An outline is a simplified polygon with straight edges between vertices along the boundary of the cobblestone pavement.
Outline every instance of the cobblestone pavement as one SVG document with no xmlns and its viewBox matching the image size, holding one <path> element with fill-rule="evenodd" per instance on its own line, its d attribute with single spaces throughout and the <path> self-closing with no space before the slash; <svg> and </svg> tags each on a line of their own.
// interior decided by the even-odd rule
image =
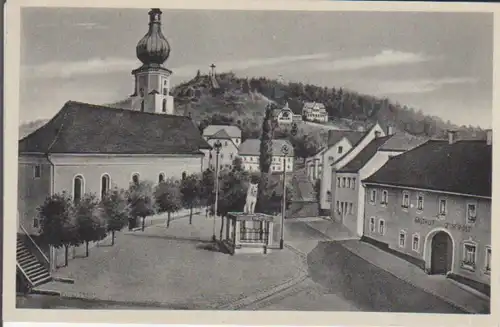
<svg viewBox="0 0 500 327">
<path fill-rule="evenodd" d="M 209 240 L 212 236 L 213 220 L 200 216 L 194 216 L 192 225 L 188 224 L 186 219 L 174 220 L 168 229 L 162 224 L 149 227 L 144 231 L 118 233 L 115 246 L 100 247 L 93 249 L 90 257 L 73 260 L 69 266 L 60 270 L 58 274 L 75 279 L 75 285 L 53 282 L 44 285 L 45 290 L 59 291 L 64 296 L 105 301 L 115 301 L 127 304 L 141 303 L 161 307 L 171 307 L 189 309 L 211 309 L 273 288 L 298 276 L 302 263 L 300 258 L 291 250 L 274 251 L 266 255 L 256 254 L 240 254 L 232 256 L 212 251 Z"/>
</svg>

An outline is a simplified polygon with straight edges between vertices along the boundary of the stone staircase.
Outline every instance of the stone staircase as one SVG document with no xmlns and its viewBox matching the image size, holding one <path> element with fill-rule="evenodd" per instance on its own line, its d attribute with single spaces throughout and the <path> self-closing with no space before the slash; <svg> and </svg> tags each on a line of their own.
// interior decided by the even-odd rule
<svg viewBox="0 0 500 327">
<path fill-rule="evenodd" d="M 16 251 L 16 258 L 17 268 L 24 277 L 24 278 L 29 284 L 30 288 L 32 288 L 46 283 L 52 281 L 52 277 L 48 269 L 48 260 L 45 262 L 41 262 L 32 252 L 29 247 L 26 246 L 23 238 L 18 236 L 17 240 Z M 40 255 L 45 256 L 41 252 Z"/>
</svg>

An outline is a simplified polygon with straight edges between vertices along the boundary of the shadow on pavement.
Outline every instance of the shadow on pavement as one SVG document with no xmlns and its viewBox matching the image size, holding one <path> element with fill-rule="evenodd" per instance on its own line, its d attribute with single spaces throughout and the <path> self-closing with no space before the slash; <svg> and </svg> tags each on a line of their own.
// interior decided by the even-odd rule
<svg viewBox="0 0 500 327">
<path fill-rule="evenodd" d="M 390 312 L 433 313 L 466 313 L 461 310 L 434 296 L 419 289 L 364 260 L 346 249 L 339 242 L 319 242 L 317 246 L 311 251 L 307 257 L 308 271 L 312 279 L 326 289 L 325 293 L 334 294 L 354 303 L 363 311 Z"/>
</svg>

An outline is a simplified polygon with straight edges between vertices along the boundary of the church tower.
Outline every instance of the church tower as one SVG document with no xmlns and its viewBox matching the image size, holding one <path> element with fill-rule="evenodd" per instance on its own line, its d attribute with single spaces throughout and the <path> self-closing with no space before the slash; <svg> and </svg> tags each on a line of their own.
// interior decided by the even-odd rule
<svg viewBox="0 0 500 327">
<path fill-rule="evenodd" d="M 135 79 L 134 88 L 134 92 L 131 96 L 133 110 L 156 113 L 174 114 L 174 103 L 173 98 L 170 94 L 170 84 L 169 77 L 173 72 L 163 66 L 169 56 L 171 48 L 167 40 L 161 30 L 161 16 L 162 12 L 158 8 L 154 8 L 149 11 L 149 28 L 147 33 L 138 43 L 136 47 L 136 54 L 138 59 L 142 62 L 142 66 L 132 71 Z"/>
</svg>

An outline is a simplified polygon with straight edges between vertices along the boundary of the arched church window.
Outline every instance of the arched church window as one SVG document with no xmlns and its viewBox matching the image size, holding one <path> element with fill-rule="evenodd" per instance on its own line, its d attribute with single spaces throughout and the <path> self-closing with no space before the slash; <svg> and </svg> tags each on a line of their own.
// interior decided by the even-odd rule
<svg viewBox="0 0 500 327">
<path fill-rule="evenodd" d="M 83 195 L 84 191 L 84 181 L 83 176 L 79 175 L 75 176 L 73 184 L 73 199 L 75 203 L 78 203 L 81 199 Z"/>
<path fill-rule="evenodd" d="M 138 183 L 139 185 L 139 174 L 135 173 L 137 174 L 133 174 L 132 178 L 132 182 L 137 185 Z"/>
<path fill-rule="evenodd" d="M 187 175 L 186 172 L 183 172 L 182 175 L 182 180 L 185 180 Z"/>
<path fill-rule="evenodd" d="M 144 100 L 142 100 L 141 103 L 141 111 L 143 112 L 145 108 Z"/>
<path fill-rule="evenodd" d="M 101 198 L 104 198 L 108 192 L 110 188 L 110 178 L 108 174 L 104 174 L 101 178 Z"/>
<path fill-rule="evenodd" d="M 163 99 L 162 104 L 162 111 L 165 112 L 167 111 L 167 100 L 165 99 Z"/>
<path fill-rule="evenodd" d="M 159 180 L 158 178 L 159 183 L 161 183 L 165 181 L 165 175 L 164 173 L 160 173 L 159 176 Z"/>
</svg>

